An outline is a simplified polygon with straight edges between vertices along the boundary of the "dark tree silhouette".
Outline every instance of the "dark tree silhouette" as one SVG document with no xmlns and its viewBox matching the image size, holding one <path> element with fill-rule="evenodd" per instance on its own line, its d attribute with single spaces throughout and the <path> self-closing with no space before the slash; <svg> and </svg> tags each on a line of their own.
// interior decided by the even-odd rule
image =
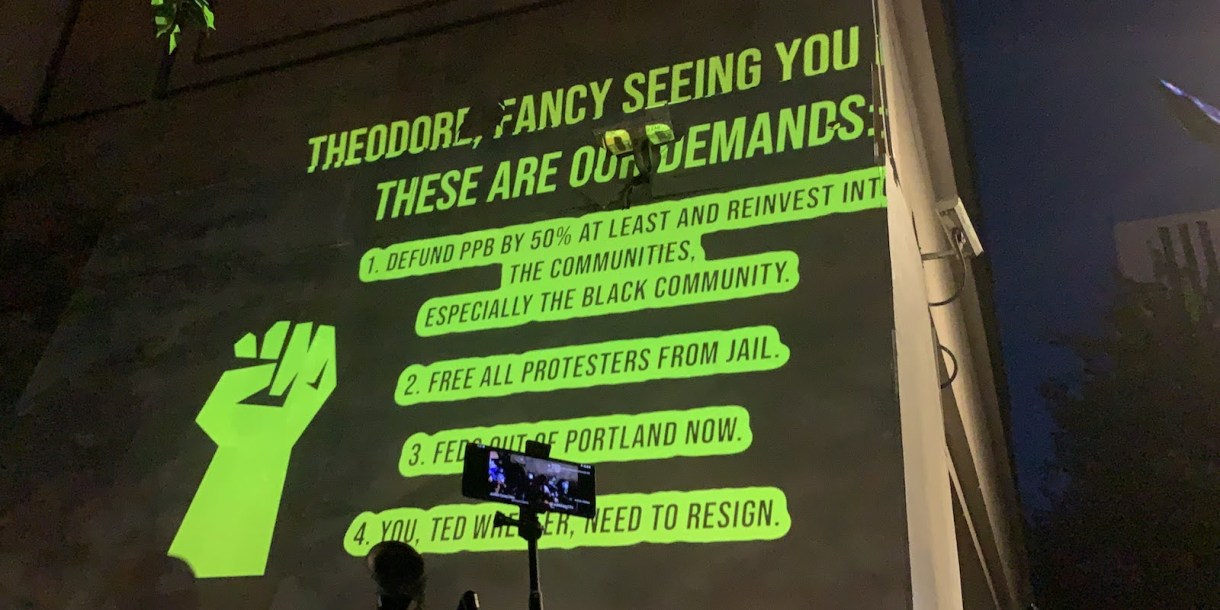
<svg viewBox="0 0 1220 610">
<path fill-rule="evenodd" d="M 1220 608 L 1220 339 L 1213 301 L 1200 308 L 1198 300 L 1160 284 L 1140 284 L 1120 279 L 1116 297 L 1097 337 L 1063 337 L 1057 342 L 1072 351 L 1080 363 L 1076 373 L 1047 382 L 1042 390 L 1058 428 L 1054 457 L 1047 474 L 1054 500 L 1050 509 L 1033 517 L 1035 584 L 1045 609 L 1183 609 Z"/>
</svg>

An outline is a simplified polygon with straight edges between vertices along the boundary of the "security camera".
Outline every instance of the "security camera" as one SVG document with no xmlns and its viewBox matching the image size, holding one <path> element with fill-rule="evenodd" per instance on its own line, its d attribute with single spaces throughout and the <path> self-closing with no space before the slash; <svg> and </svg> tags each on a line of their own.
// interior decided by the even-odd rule
<svg viewBox="0 0 1220 610">
<path fill-rule="evenodd" d="M 655 164 L 654 157 L 659 155 L 660 149 L 678 138 L 666 107 L 645 111 L 642 115 L 626 121 L 596 129 L 594 135 L 599 145 L 615 156 L 633 156 L 643 181 L 647 181 Z"/>
<path fill-rule="evenodd" d="M 600 144 L 614 156 L 633 156 L 639 173 L 639 182 L 648 182 L 655 164 L 654 153 L 659 154 L 660 147 L 674 140 L 674 132 L 670 124 L 658 122 L 643 122 L 632 125 L 618 126 L 606 129 L 599 134 Z"/>
<path fill-rule="evenodd" d="M 940 201 L 937 206 L 939 219 L 944 229 L 953 243 L 953 247 L 959 251 L 963 257 L 972 256 L 980 256 L 983 252 L 983 246 L 960 198 Z"/>
<path fill-rule="evenodd" d="M 594 134 L 601 146 L 616 156 L 632 154 L 641 148 L 650 147 L 659 148 L 676 140 L 674 127 L 667 106 L 646 110 L 641 114 L 622 121 L 595 129 Z"/>
<path fill-rule="evenodd" d="M 601 132 L 600 138 L 602 147 L 617 156 L 632 154 L 642 146 L 650 146 L 660 147 L 675 140 L 674 130 L 670 124 L 663 122 L 648 122 L 637 125 L 611 128 Z"/>
<path fill-rule="evenodd" d="M 594 130 L 593 134 L 598 145 L 616 157 L 632 157 L 636 170 L 636 174 L 626 179 L 619 194 L 610 205 L 624 209 L 630 207 L 630 198 L 633 190 L 646 185 L 650 188 L 654 169 L 659 164 L 662 147 L 678 139 L 666 108 L 647 110 L 640 116 L 612 125 L 602 127 Z"/>
</svg>

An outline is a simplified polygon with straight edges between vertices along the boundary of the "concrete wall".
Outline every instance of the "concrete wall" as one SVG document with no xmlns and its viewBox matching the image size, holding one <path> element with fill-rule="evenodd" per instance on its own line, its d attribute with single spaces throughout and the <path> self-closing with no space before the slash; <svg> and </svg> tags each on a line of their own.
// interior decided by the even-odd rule
<svg viewBox="0 0 1220 610">
<path fill-rule="evenodd" d="M 75 2 L 68 0 L 31 3 L 13 2 L 0 5 L 0 108 L 6 109 L 14 118 L 29 126 L 34 120 L 43 87 L 48 81 L 47 72 L 54 63 L 63 30 L 75 13 Z"/>
<path fill-rule="evenodd" d="M 441 109 L 455 97 L 478 97 L 464 83 L 500 80 L 507 90 L 484 92 L 490 101 L 514 93 L 514 83 L 538 89 L 536 58 L 555 57 L 555 84 L 578 63 L 585 72 L 618 74 L 643 67 L 618 65 L 606 57 L 608 24 L 632 20 L 649 38 L 708 55 L 729 48 L 707 32 L 684 28 L 666 4 L 638 0 L 610 3 L 536 2 L 525 0 L 337 4 L 311 1 L 292 6 L 267 2 L 219 7 L 218 32 L 207 40 L 186 39 L 173 62 L 165 62 L 143 6 L 117 8 L 97 0 L 76 3 L 49 3 L 17 12 L 0 29 L 0 49 L 13 49 L 1 57 L 0 103 L 24 121 L 40 120 L 38 127 L 0 141 L 0 219 L 7 260 L 23 263 L 21 279 L 5 283 L 4 362 L 8 380 L 25 378 L 23 367 L 50 337 L 57 311 L 29 313 L 56 291 L 65 303 L 102 226 L 117 214 L 154 213 L 141 203 L 169 193 L 266 182 L 269 175 L 291 182 L 303 176 L 306 137 L 359 125 L 367 117 L 407 116 Z M 895 152 L 901 185 L 892 183 L 891 242 L 914 600 L 914 608 L 962 608 L 963 591 L 980 598 L 978 574 L 987 574 L 987 590 L 999 608 L 1018 608 L 1026 596 L 1019 522 L 987 338 L 972 277 L 959 303 L 930 311 L 926 304 L 953 289 L 945 263 L 920 263 L 918 254 L 946 248 L 934 215 L 935 202 L 958 195 L 956 172 L 945 125 L 923 6 L 916 1 L 881 2 L 887 44 Z M 743 1 L 699 9 L 728 31 L 764 17 L 762 4 Z M 581 34 L 545 40 L 523 34 L 538 15 L 570 22 Z M 962 367 L 950 391 L 941 393 L 937 340 L 954 350 Z M 54 67 L 53 82 L 44 84 L 44 67 Z M 14 400 L 19 387 L 8 387 L 2 399 Z M 973 532 L 977 542 L 961 544 L 965 531 Z M 962 509 L 954 521 L 954 489 Z M 978 557 L 959 558 L 970 547 Z M 59 37 L 70 18 L 69 36 Z"/>
</svg>

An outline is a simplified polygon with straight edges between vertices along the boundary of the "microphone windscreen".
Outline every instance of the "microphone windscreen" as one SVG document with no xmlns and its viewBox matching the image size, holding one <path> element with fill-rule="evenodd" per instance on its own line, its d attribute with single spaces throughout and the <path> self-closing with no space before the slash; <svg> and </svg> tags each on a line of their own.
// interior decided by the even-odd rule
<svg viewBox="0 0 1220 610">
<path fill-rule="evenodd" d="M 477 595 L 474 591 L 467 591 L 460 599 L 456 610 L 479 610 L 479 603 Z"/>
<path fill-rule="evenodd" d="M 479 610 L 479 603 L 477 594 L 473 591 L 468 591 L 463 595 L 460 610 Z"/>
</svg>

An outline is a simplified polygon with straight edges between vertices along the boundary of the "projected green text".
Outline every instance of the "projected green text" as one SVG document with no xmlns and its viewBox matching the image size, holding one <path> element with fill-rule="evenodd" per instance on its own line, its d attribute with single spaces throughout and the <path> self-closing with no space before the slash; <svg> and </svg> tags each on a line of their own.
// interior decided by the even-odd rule
<svg viewBox="0 0 1220 610">
<path fill-rule="evenodd" d="M 473 127 L 487 119 L 476 105 L 440 107 L 431 114 L 375 121 L 308 138 L 306 173 L 386 162 L 374 178 L 352 182 L 376 199 L 360 213 L 380 229 L 405 228 L 422 239 L 405 239 L 404 232 L 363 252 L 356 272 L 364 285 L 495 266 L 499 281 L 425 296 L 422 305 L 396 322 L 399 338 L 412 326 L 411 358 L 394 363 L 395 380 L 375 380 L 382 393 L 373 397 L 411 410 L 392 415 L 417 427 L 391 431 L 402 477 L 458 475 L 468 440 L 520 451 L 528 439 L 549 443 L 556 457 L 590 464 L 652 460 L 740 455 L 755 445 L 758 424 L 743 405 L 718 405 L 658 411 L 654 403 L 625 404 L 619 413 L 594 413 L 580 398 L 548 406 L 546 421 L 466 420 L 486 425 L 440 430 L 419 413 L 444 413 L 459 401 L 699 378 L 711 389 L 732 374 L 739 383 L 771 383 L 791 355 L 777 326 L 800 337 L 791 319 L 760 319 L 710 304 L 751 299 L 768 307 L 820 288 L 822 266 L 799 239 L 710 259 L 707 252 L 733 232 L 884 208 L 884 169 L 876 167 L 760 185 L 748 175 L 733 183 L 751 186 L 616 209 L 452 234 L 429 222 L 438 214 L 512 208 L 517 200 L 537 196 L 540 204 L 576 197 L 577 190 L 626 180 L 640 173 L 632 154 L 618 156 L 586 139 L 567 149 L 553 141 L 513 149 L 510 159 L 455 155 L 452 168 L 402 158 L 531 134 L 756 89 L 770 79 L 782 82 L 871 67 L 860 55 L 871 35 L 867 25 L 837 28 L 696 57 L 572 83 L 554 83 L 504 99 L 478 135 Z M 223 373 L 196 420 L 218 447 L 170 549 L 203 578 L 264 574 L 292 449 L 336 386 L 335 328 L 279 322 L 260 339 L 249 333 L 235 344 L 236 356 L 265 361 Z M 786 154 L 794 164 L 832 153 L 811 150 L 853 141 L 852 150 L 866 150 L 874 111 L 864 78 L 852 90 L 824 91 L 808 88 L 766 109 L 753 105 L 768 92 L 756 92 L 722 116 L 696 111 L 655 154 L 654 176 L 718 171 L 728 164 L 751 167 Z M 776 540 L 788 534 L 792 522 L 784 491 L 776 486 L 608 494 L 597 498 L 597 515 L 588 521 L 547 513 L 540 547 L 552 549 Z M 381 540 L 404 540 L 426 554 L 525 550 L 524 540 L 491 523 L 499 504 L 450 504 L 360 513 L 343 534 L 344 551 L 360 558 Z M 490 331 L 611 316 L 622 321 L 622 334 L 536 343 L 503 341 Z M 632 321 L 669 309 L 702 306 L 698 325 L 633 327 Z M 429 349 L 459 333 L 487 333 L 489 345 L 458 336 L 452 345 L 481 351 L 429 356 Z M 467 408 L 495 414 L 495 401 L 481 399 Z M 397 167 L 417 175 L 393 174 Z"/>
<path fill-rule="evenodd" d="M 548 348 L 521 353 L 457 359 L 407 367 L 400 375 L 395 393 L 395 401 L 402 406 L 428 402 L 442 402 L 508 395 L 525 392 L 547 392 L 556 390 L 642 382 L 651 380 L 683 378 L 776 369 L 787 363 L 789 352 L 773 326 L 760 326 L 721 331 L 710 331 Z"/>
<path fill-rule="evenodd" d="M 634 415 L 610 415 L 446 430 L 433 434 L 413 433 L 404 444 L 399 469 L 403 476 L 460 474 L 465 443 L 472 442 L 523 452 L 526 440 L 534 440 L 552 445 L 552 457 L 586 463 L 601 463 L 734 454 L 744 451 L 752 444 L 753 435 L 749 427 L 749 413 L 741 406 L 715 406 L 692 409 L 651 412 Z"/>
<path fill-rule="evenodd" d="M 709 233 L 751 228 L 885 207 L 882 168 L 867 168 L 856 171 L 699 196 L 635 208 L 592 213 L 578 218 L 560 218 L 539 222 L 403 242 L 384 248 L 372 248 L 363 255 L 359 271 L 362 282 L 392 280 L 497 264 L 505 266 L 505 283 L 540 281 L 544 272 L 551 281 L 561 279 L 563 265 L 542 265 L 547 257 L 578 255 L 595 249 L 644 247 L 678 241 L 676 245 L 648 255 L 664 258 L 637 258 L 633 266 L 702 259 L 698 238 Z"/>
<path fill-rule="evenodd" d="M 548 513 L 545 517 L 546 534 L 539 540 L 539 549 L 569 549 L 587 547 L 619 547 L 639 544 L 706 543 L 775 540 L 786 535 L 792 524 L 783 490 L 772 487 L 749 487 L 687 491 L 669 491 L 646 494 L 630 493 L 599 496 L 596 516 L 586 520 Z M 354 519 L 344 536 L 344 548 L 352 556 L 363 557 L 373 545 L 384 540 L 403 540 L 423 553 L 442 554 L 464 552 L 523 551 L 526 543 L 509 529 L 492 527 L 493 516 L 503 505 L 484 503 L 443 505 L 430 508 L 396 508 L 377 513 L 365 512 Z"/>
</svg>

